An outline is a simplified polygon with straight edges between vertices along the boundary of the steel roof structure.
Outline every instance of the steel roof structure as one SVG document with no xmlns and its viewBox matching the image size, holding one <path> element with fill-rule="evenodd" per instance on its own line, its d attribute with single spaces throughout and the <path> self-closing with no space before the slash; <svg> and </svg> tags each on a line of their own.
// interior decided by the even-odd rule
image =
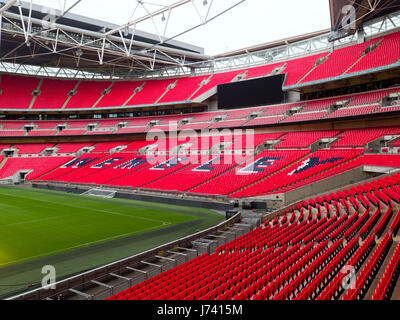
<svg viewBox="0 0 400 320">
<path fill-rule="evenodd" d="M 209 12 L 214 0 L 169 0 L 169 5 L 160 5 L 157 10 L 148 10 L 146 1 L 137 1 L 136 7 L 144 7 L 147 13 L 122 25 L 118 25 L 71 13 L 70 10 L 84 0 L 74 0 L 72 7 L 66 8 L 66 0 L 59 0 L 64 3 L 64 10 L 53 10 L 53 17 L 49 16 L 50 9 L 35 5 L 34 0 L 27 2 L 16 0 L 0 1 L 1 44 L 0 49 L 0 72 L 24 74 L 34 76 L 86 79 L 129 79 L 170 77 L 205 74 L 272 63 L 333 49 L 340 46 L 356 43 L 362 38 L 374 36 L 400 27 L 400 11 L 389 13 L 383 16 L 363 23 L 357 34 L 352 34 L 332 41 L 332 31 L 324 30 L 242 49 L 215 56 L 205 56 L 203 48 L 166 37 L 165 31 L 169 24 L 174 23 L 170 13 L 184 6 L 193 6 L 203 25 L 244 2 L 246 0 L 238 0 L 233 4 L 227 5 L 225 11 L 213 17 Z M 165 22 L 165 29 L 156 34 L 140 31 L 137 26 L 142 22 L 156 20 Z M 206 13 L 202 16 L 197 7 L 202 5 Z M 194 30 L 182 30 L 181 34 Z"/>
<path fill-rule="evenodd" d="M 143 6 L 148 14 L 134 19 L 123 25 L 117 25 L 70 13 L 69 11 L 83 0 L 78 0 L 70 7 L 63 10 L 55 10 L 34 4 L 34 0 L 27 2 L 16 0 L 11 0 L 6 2 L 0 2 L 1 34 L 0 62 L 40 67 L 73 69 L 88 73 L 102 74 L 108 77 L 124 77 L 135 76 L 164 67 L 177 67 L 196 62 L 207 61 L 210 57 L 204 56 L 204 49 L 197 46 L 171 39 L 165 38 L 165 30 L 173 22 L 170 18 L 171 12 L 185 5 L 199 5 L 199 0 L 180 0 L 161 7 L 157 10 L 149 11 L 146 7 L 146 1 L 137 1 L 137 6 Z M 153 20 L 161 17 L 166 27 L 157 34 L 153 34 L 138 30 L 136 25 L 147 20 Z M 204 6 L 210 6 L 214 0 L 202 2 Z M 206 24 L 212 17 L 205 16 L 202 21 Z"/>
</svg>

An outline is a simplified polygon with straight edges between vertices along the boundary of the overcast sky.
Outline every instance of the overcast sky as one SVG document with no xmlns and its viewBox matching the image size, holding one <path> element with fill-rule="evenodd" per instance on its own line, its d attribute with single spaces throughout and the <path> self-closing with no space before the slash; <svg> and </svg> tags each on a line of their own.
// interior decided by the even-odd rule
<svg viewBox="0 0 400 320">
<path fill-rule="evenodd" d="M 204 48 L 206 54 L 213 55 L 285 38 L 325 29 L 330 27 L 329 0 L 245 0 L 244 2 L 210 22 L 177 38 L 179 40 L 193 44 Z M 209 18 L 213 17 L 241 0 L 214 0 L 210 10 L 209 6 L 212 1 L 207 0 L 207 5 L 203 5 L 203 0 L 194 0 L 198 11 L 190 3 L 173 11 L 168 24 L 159 17 L 137 25 L 137 29 L 156 34 L 156 27 L 162 35 L 167 24 L 169 26 L 164 34 L 168 37 L 173 37 L 201 23 L 200 16 L 204 18 L 209 9 Z M 121 25 L 146 14 L 145 9 L 137 4 L 136 0 L 82 0 L 71 12 Z M 144 0 L 146 8 L 150 13 L 160 8 L 160 6 L 147 4 L 171 4 L 178 0 Z M 58 8 L 63 4 L 65 0 L 33 0 L 35 4 Z M 67 0 L 66 7 L 71 6 L 76 0 Z"/>
</svg>

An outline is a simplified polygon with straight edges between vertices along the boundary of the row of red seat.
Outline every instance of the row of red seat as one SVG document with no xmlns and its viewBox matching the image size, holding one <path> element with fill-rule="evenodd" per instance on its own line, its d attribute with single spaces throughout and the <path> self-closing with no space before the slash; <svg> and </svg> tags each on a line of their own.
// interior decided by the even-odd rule
<svg viewBox="0 0 400 320">
<path fill-rule="evenodd" d="M 390 292 L 393 288 L 396 283 L 397 278 L 400 271 L 400 242 L 396 248 L 394 253 L 390 260 L 390 261 L 372 297 L 372 300 L 387 300 L 390 296 Z"/>
<path fill-rule="evenodd" d="M 375 245 L 375 240 L 372 235 L 360 246 L 358 246 L 359 238 L 357 237 L 352 239 L 351 242 L 355 252 L 351 257 L 347 255 L 346 259 L 342 259 L 340 264 L 338 268 L 334 269 L 327 273 L 325 279 L 329 277 L 332 279 L 316 298 L 316 300 L 331 300 L 332 298 L 336 299 L 342 294 L 345 289 L 343 285 L 345 278 L 351 272 L 351 268 L 358 270 L 370 253 Z M 342 267 L 347 260 L 347 265 L 349 268 L 343 269 Z M 351 285 L 350 281 L 346 281 L 346 285 Z"/>
<path fill-rule="evenodd" d="M 287 213 L 244 235 L 218 248 L 216 253 L 210 256 L 202 256 L 158 276 L 156 280 L 148 280 L 109 299 L 204 299 L 321 299 L 338 298 L 343 291 L 342 282 L 347 273 L 341 269 L 346 263 L 358 270 L 374 247 L 377 234 L 373 233 L 359 247 L 359 235 L 353 238 L 345 245 L 340 237 L 329 247 L 327 240 L 344 225 L 340 232 L 360 221 L 367 222 L 363 217 L 369 210 L 364 208 L 364 204 L 358 203 L 358 195 L 365 195 L 364 200 L 373 205 L 377 199 L 381 203 L 381 197 L 387 202 L 386 196 L 392 201 L 398 201 L 400 196 L 398 188 L 400 181 L 400 175 L 397 174 L 333 194 L 303 202 L 292 208 L 292 214 Z M 375 274 L 391 243 L 391 236 L 387 233 L 368 261 L 356 283 L 356 290 L 349 289 L 343 298 L 362 297 L 372 278 L 367 277 Z M 319 205 L 335 206 L 338 216 L 334 215 L 327 219 L 328 210 L 321 214 L 321 208 L 315 212 Z M 361 207 L 366 211 L 359 218 L 358 214 Z M 316 247 L 308 239 L 313 240 L 319 243 Z M 296 242 L 299 235 L 302 242 Z M 301 208 L 301 213 L 294 213 Z M 304 242 L 304 248 L 299 247 Z"/>
<path fill-rule="evenodd" d="M 398 202 L 400 195 L 399 185 L 400 181 L 400 174 L 396 174 L 332 194 L 302 202 L 286 210 L 284 215 L 268 221 L 262 226 L 218 248 L 215 254 L 201 256 L 111 297 L 110 300 L 160 300 L 164 299 L 181 300 L 221 300 L 310 299 L 338 299 L 344 293 L 343 299 L 362 297 L 380 266 L 391 244 L 391 234 L 386 233 L 375 251 L 369 256 L 375 246 L 375 236 L 380 237 L 374 232 L 360 245 L 359 234 L 345 243 L 342 237 L 336 238 L 335 232 L 339 229 L 341 234 L 359 221 L 365 223 L 367 219 L 362 218 L 369 211 L 359 202 L 358 195 L 365 195 L 364 199 L 371 207 L 377 199 L 383 207 L 389 201 Z M 355 289 L 343 287 L 343 281 L 349 270 L 342 268 L 346 265 L 351 266 L 357 271 L 368 257 L 368 261 L 357 278 Z M 336 208 L 328 214 L 328 210 L 322 210 L 321 205 Z M 329 246 L 328 239 L 337 239 Z"/>
<path fill-rule="evenodd" d="M 372 256 L 368 260 L 358 276 L 356 278 L 355 284 L 355 288 L 349 288 L 343 297 L 343 300 L 354 300 L 363 298 L 369 286 L 372 281 L 373 277 L 377 272 L 379 268 L 386 256 L 392 243 L 392 238 L 390 233 L 386 233 L 382 240 L 379 244 L 377 248 L 372 252 Z"/>
</svg>

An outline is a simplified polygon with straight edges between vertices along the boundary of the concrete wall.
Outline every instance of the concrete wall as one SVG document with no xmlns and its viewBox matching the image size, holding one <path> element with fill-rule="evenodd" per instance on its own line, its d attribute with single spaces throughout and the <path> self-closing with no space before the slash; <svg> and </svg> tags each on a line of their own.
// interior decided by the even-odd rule
<svg viewBox="0 0 400 320">
<path fill-rule="evenodd" d="M 268 209 L 279 209 L 292 203 L 309 198 L 322 193 L 330 191 L 334 189 L 362 181 L 371 177 L 372 175 L 364 171 L 362 166 L 339 174 L 320 181 L 315 182 L 295 190 L 290 191 L 286 193 L 276 194 L 265 196 L 262 198 L 266 201 Z"/>
<path fill-rule="evenodd" d="M 315 182 L 299 189 L 287 192 L 284 196 L 284 205 L 285 205 L 314 196 L 323 192 L 327 192 L 339 187 L 351 184 L 367 179 L 371 177 L 368 173 L 364 172 L 363 167 L 359 167 L 354 169 L 350 170 L 320 181 Z"/>
</svg>

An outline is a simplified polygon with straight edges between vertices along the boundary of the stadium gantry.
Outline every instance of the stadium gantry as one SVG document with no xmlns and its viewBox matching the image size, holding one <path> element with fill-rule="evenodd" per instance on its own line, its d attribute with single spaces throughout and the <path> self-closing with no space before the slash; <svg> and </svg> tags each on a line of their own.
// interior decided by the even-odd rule
<svg viewBox="0 0 400 320">
<path fill-rule="evenodd" d="M 242 3 L 236 1 L 214 16 L 210 13 L 212 1 L 173 1 L 119 26 L 68 12 L 79 3 L 55 12 L 50 25 L 42 22 L 49 10 L 32 2 L 11 1 L 1 2 L 0 95 L 0 202 L 21 211 L 18 215 L 0 214 L 0 229 L 16 241 L 5 254 L 0 250 L 0 296 L 12 300 L 400 300 L 400 6 L 391 1 L 368 1 L 370 8 L 362 1 L 356 12 L 356 30 L 340 30 L 341 16 L 332 16 L 333 28 L 214 56 L 207 56 L 201 47 L 136 29 L 141 22 L 158 18 L 169 24 L 171 12 L 186 5 L 193 6 L 204 24 Z M 58 282 L 49 288 L 43 286 L 37 268 L 43 262 L 59 262 Z M 21 272 L 29 276 L 29 286 L 15 280 Z M 69 225 L 62 237 L 55 237 L 61 224 Z M 46 246 L 40 247 L 44 229 L 49 229 Z M 136 9 L 147 6 L 146 1 L 138 1 Z M 202 16 L 197 6 L 203 6 L 207 15 Z M 24 207 L 25 202 L 31 205 L 31 212 Z"/>
</svg>

